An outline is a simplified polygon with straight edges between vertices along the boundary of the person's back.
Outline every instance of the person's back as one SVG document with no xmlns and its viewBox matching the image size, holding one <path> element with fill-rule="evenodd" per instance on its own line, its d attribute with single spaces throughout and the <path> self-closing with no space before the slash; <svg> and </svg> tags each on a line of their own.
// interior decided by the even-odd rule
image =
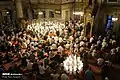
<svg viewBox="0 0 120 80">
<path fill-rule="evenodd" d="M 54 60 L 58 62 L 60 61 L 60 56 L 58 52 L 57 56 L 56 54 Z"/>
<path fill-rule="evenodd" d="M 56 74 L 56 70 L 55 72 L 51 74 L 52 80 L 59 80 L 59 74 L 57 72 Z"/>
<path fill-rule="evenodd" d="M 43 63 L 41 63 L 41 65 L 39 67 L 39 73 L 42 75 L 46 74 L 45 73 L 45 69 L 43 65 Z"/>
<path fill-rule="evenodd" d="M 44 60 L 44 65 L 45 69 L 46 67 L 49 63 L 49 61 L 47 57 L 45 57 Z"/>
<path fill-rule="evenodd" d="M 22 60 L 22 64 L 23 66 L 27 66 L 26 56 L 23 55 Z"/>
<path fill-rule="evenodd" d="M 32 62 L 28 62 L 27 64 L 27 68 L 28 70 L 32 70 L 33 63 Z"/>
<path fill-rule="evenodd" d="M 32 69 L 33 72 L 37 71 L 38 74 L 39 72 L 39 68 L 37 62 L 35 62 L 34 64 L 33 62 Z"/>
<path fill-rule="evenodd" d="M 85 76 L 86 80 L 93 80 L 93 72 L 89 69 L 88 68 L 85 72 Z"/>
<path fill-rule="evenodd" d="M 20 72 L 20 69 L 19 69 L 17 64 L 14 64 L 12 67 L 12 73 L 16 73 Z"/>
<path fill-rule="evenodd" d="M 6 56 L 5 54 L 7 62 L 9 63 L 11 60 L 11 55 L 8 53 L 6 53 Z"/>
<path fill-rule="evenodd" d="M 60 46 L 58 48 L 58 52 L 61 52 L 62 53 L 64 49 L 62 48 L 64 47 Z"/>
<path fill-rule="evenodd" d="M 68 80 L 69 79 L 67 74 L 63 73 L 61 76 L 61 80 Z"/>
</svg>

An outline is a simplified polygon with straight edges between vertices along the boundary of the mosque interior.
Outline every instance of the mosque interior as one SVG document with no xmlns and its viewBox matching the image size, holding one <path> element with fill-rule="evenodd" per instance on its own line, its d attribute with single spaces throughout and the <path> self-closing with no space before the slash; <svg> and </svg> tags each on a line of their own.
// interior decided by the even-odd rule
<svg viewBox="0 0 120 80">
<path fill-rule="evenodd" d="M 16 77 L 17 79 L 21 78 L 24 80 L 120 80 L 120 40 L 120 0 L 0 0 L 0 75 L 0 79 L 10 79 L 8 78 L 14 79 L 15 77 L 9 77 L 13 74 L 8 73 L 16 73 Z M 23 74 L 17 74 L 21 72 Z"/>
</svg>

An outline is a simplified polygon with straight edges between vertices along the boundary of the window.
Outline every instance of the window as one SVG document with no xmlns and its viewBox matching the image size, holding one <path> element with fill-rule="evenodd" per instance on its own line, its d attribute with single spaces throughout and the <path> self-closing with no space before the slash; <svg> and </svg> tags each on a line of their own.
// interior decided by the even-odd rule
<svg viewBox="0 0 120 80">
<path fill-rule="evenodd" d="M 89 3 L 87 4 L 92 5 L 92 0 L 89 0 Z"/>
<path fill-rule="evenodd" d="M 50 18 L 54 18 L 54 12 L 53 11 L 49 11 L 49 16 Z"/>
<path fill-rule="evenodd" d="M 80 17 L 82 16 L 78 15 L 73 16 L 75 17 L 75 20 L 80 20 Z"/>
<path fill-rule="evenodd" d="M 109 2 L 118 2 L 118 0 L 106 0 Z"/>
</svg>

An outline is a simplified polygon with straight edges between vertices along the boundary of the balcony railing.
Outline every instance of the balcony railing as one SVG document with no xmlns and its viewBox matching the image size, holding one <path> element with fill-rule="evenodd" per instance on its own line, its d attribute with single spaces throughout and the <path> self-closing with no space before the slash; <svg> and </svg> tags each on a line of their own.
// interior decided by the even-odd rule
<svg viewBox="0 0 120 80">
<path fill-rule="evenodd" d="M 104 0 L 104 3 L 107 4 L 114 4 L 112 5 L 116 4 L 120 4 L 120 0 Z"/>
<path fill-rule="evenodd" d="M 107 3 L 118 3 L 118 0 L 107 0 Z"/>
</svg>

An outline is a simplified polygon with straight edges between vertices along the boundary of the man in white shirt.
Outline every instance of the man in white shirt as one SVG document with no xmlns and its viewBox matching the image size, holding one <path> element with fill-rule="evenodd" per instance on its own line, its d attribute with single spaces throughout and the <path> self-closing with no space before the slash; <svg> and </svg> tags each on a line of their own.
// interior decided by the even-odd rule
<svg viewBox="0 0 120 80">
<path fill-rule="evenodd" d="M 59 39 L 56 35 L 54 38 L 56 45 Z"/>
<path fill-rule="evenodd" d="M 70 42 L 72 42 L 74 38 L 73 38 L 72 34 L 69 38 Z"/>
<path fill-rule="evenodd" d="M 119 52 L 120 51 L 120 47 L 117 47 L 116 50 L 116 52 Z"/>
<path fill-rule="evenodd" d="M 112 44 L 115 44 L 116 42 L 116 40 L 112 40 Z"/>
<path fill-rule="evenodd" d="M 97 42 L 97 45 L 100 45 L 101 43 L 101 41 L 99 39 Z"/>
<path fill-rule="evenodd" d="M 94 39 L 92 36 L 90 39 L 90 43 L 91 43 L 95 40 Z"/>
<path fill-rule="evenodd" d="M 59 46 L 58 48 L 58 52 L 63 53 L 64 50 L 62 46 Z"/>
<path fill-rule="evenodd" d="M 80 53 L 84 51 L 84 47 L 80 47 L 79 52 L 80 50 Z"/>
<path fill-rule="evenodd" d="M 92 44 L 90 50 L 91 51 L 94 49 L 95 45 L 96 44 Z"/>
<path fill-rule="evenodd" d="M 41 76 L 42 74 L 42 77 L 45 73 L 45 66 L 44 68 L 43 63 L 41 63 L 41 65 L 39 67 L 39 72 Z"/>
<path fill-rule="evenodd" d="M 59 42 L 60 44 L 63 40 L 62 37 L 59 37 Z"/>
<path fill-rule="evenodd" d="M 111 55 L 114 55 L 116 51 L 116 49 L 114 48 L 112 49 L 111 50 Z"/>
<path fill-rule="evenodd" d="M 80 36 L 79 39 L 80 41 L 84 39 L 84 36 Z"/>
<path fill-rule="evenodd" d="M 80 47 L 85 45 L 85 42 L 83 41 L 80 42 Z"/>
<path fill-rule="evenodd" d="M 27 63 L 27 68 L 28 70 L 32 70 L 33 63 L 28 60 Z"/>
</svg>

